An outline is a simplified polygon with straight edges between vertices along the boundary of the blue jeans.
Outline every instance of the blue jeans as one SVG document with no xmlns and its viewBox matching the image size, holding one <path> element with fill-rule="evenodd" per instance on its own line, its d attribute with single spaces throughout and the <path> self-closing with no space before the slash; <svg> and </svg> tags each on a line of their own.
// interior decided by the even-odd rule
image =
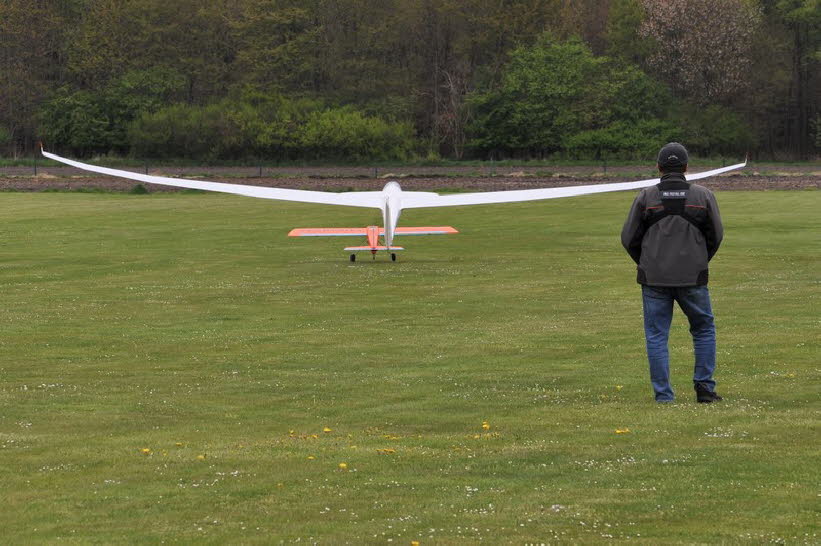
<svg viewBox="0 0 821 546">
<path fill-rule="evenodd" d="M 645 335 L 651 382 L 654 390 L 656 401 L 665 402 L 674 400 L 674 394 L 669 381 L 669 363 L 668 340 L 673 312 L 673 302 L 676 301 L 689 320 L 690 330 L 693 340 L 695 362 L 693 379 L 694 384 L 713 392 L 716 384 L 712 377 L 716 366 L 716 340 L 714 318 L 712 312 L 709 292 L 707 286 L 683 287 L 655 287 L 642 285 Z"/>
</svg>

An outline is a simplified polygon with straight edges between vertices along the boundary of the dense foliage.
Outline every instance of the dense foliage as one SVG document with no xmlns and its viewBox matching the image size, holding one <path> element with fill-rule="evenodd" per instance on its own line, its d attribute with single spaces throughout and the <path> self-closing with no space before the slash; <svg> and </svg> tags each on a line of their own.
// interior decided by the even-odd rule
<svg viewBox="0 0 821 546">
<path fill-rule="evenodd" d="M 680 138 L 701 155 L 740 154 L 749 150 L 767 158 L 809 158 L 821 151 L 821 75 L 821 4 L 815 0 L 521 0 L 321 0 L 309 3 L 292 0 L 176 0 L 6 0 L 0 4 L 0 153 L 30 153 L 41 137 L 54 148 L 77 155 L 110 153 L 159 158 L 389 160 L 416 156 L 475 157 L 646 157 L 663 139 Z"/>
<path fill-rule="evenodd" d="M 375 117 L 369 117 L 349 107 L 325 108 L 310 101 L 293 102 L 281 97 L 273 96 L 261 101 L 252 102 L 242 98 L 236 99 L 229 98 L 202 106 L 177 104 L 144 115 L 132 123 L 129 137 L 134 153 L 141 157 L 164 158 L 185 158 L 210 160 L 261 157 L 280 159 L 310 158 L 360 161 L 370 159 L 405 159 L 415 151 L 412 129 L 408 123 L 390 123 Z"/>
<path fill-rule="evenodd" d="M 599 157 L 603 154 L 645 156 L 658 146 L 659 140 L 670 139 L 676 132 L 674 126 L 666 120 L 665 108 L 674 102 L 665 88 L 632 65 L 616 63 L 606 56 L 595 56 L 585 44 L 575 39 L 562 43 L 553 42 L 549 36 L 543 36 L 534 46 L 516 49 L 512 52 L 500 84 L 495 90 L 472 95 L 475 118 L 470 131 L 475 137 L 471 142 L 475 149 L 509 155 L 544 156 L 561 152 L 568 154 Z"/>
</svg>

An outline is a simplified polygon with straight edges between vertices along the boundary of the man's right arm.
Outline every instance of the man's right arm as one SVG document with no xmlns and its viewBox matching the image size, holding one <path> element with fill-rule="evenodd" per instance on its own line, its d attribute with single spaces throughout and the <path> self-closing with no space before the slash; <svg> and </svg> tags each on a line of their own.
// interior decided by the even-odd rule
<svg viewBox="0 0 821 546">
<path fill-rule="evenodd" d="M 622 230 L 621 237 L 622 244 L 633 260 L 638 264 L 640 260 L 642 243 L 644 232 L 644 224 L 643 220 L 644 208 L 644 191 L 641 191 L 635 199 L 629 213 Z"/>
</svg>

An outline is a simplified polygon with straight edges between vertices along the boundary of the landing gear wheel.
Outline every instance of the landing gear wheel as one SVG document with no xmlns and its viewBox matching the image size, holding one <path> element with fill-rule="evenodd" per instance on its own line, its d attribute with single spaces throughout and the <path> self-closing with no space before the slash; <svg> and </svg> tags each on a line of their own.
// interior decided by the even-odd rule
<svg viewBox="0 0 821 546">
<path fill-rule="evenodd" d="M 350 254 L 350 262 L 355 262 L 356 260 L 356 254 Z"/>
<path fill-rule="evenodd" d="M 397 257 L 396 253 L 391 253 L 391 259 L 394 263 L 396 261 Z"/>
</svg>

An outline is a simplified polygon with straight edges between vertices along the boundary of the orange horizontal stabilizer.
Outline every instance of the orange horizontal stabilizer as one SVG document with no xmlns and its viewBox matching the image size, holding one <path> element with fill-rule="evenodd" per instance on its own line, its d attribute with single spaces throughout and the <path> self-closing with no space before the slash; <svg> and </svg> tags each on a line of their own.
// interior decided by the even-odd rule
<svg viewBox="0 0 821 546">
<path fill-rule="evenodd" d="M 356 246 L 352 247 L 347 247 L 343 250 L 350 251 L 384 251 L 389 250 L 393 251 L 400 250 L 404 250 L 404 248 L 400 247 L 391 246 L 390 249 L 385 246 Z"/>
<path fill-rule="evenodd" d="M 367 234 L 366 228 L 298 228 L 290 231 L 288 235 L 292 237 L 309 236 L 363 236 Z"/>
<path fill-rule="evenodd" d="M 431 235 L 448 234 L 459 233 L 455 228 L 448 226 L 437 226 L 435 227 L 398 227 L 394 230 L 396 235 Z"/>
</svg>

